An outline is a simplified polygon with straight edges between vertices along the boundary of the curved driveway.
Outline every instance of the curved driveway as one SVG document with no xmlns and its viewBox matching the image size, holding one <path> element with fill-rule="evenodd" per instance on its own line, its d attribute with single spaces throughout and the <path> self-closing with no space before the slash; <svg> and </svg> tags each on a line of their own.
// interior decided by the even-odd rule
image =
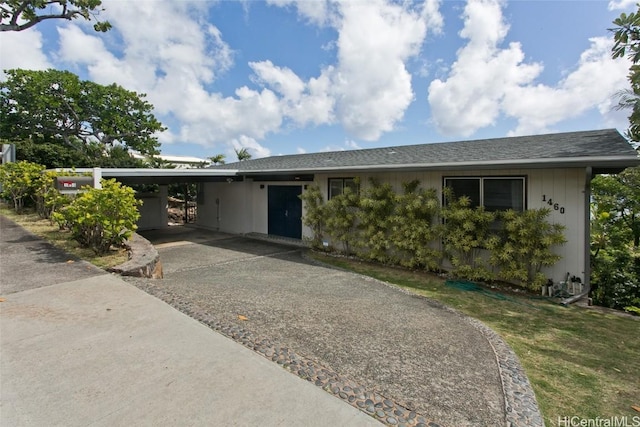
<svg viewBox="0 0 640 427">
<path fill-rule="evenodd" d="M 496 426 L 505 424 L 504 401 L 499 371 L 493 349 L 483 334 L 465 317 L 428 300 L 362 276 L 317 265 L 304 259 L 299 249 L 275 243 L 186 228 L 142 233 L 158 247 L 165 274 L 164 280 L 126 279 L 228 334 L 240 331 L 245 335 L 245 344 L 271 357 L 274 349 L 284 349 L 312 365 L 335 373 L 362 391 L 373 392 L 442 425 L 457 426 Z M 272 350 L 259 349 L 261 343 L 268 343 Z M 356 403 L 364 410 L 368 404 Z M 379 405 L 372 410 L 386 409 Z"/>
</svg>

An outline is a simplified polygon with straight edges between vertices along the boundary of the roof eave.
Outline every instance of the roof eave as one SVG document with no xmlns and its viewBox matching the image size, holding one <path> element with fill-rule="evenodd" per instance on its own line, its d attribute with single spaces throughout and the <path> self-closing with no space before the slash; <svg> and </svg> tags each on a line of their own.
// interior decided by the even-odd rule
<svg viewBox="0 0 640 427">
<path fill-rule="evenodd" d="M 388 164 L 345 166 L 328 166 L 324 167 L 268 169 L 238 171 L 238 174 L 247 176 L 280 173 L 321 173 L 344 172 L 348 171 L 359 172 L 369 171 L 374 172 L 381 172 L 401 169 L 406 171 L 429 170 L 457 170 L 480 169 L 513 168 L 536 168 L 591 167 L 600 170 L 622 170 L 626 168 L 640 165 L 640 158 L 628 156 L 608 156 L 604 157 L 581 157 L 546 159 L 524 159 L 500 161 L 477 161 L 455 162 L 426 163 Z"/>
</svg>

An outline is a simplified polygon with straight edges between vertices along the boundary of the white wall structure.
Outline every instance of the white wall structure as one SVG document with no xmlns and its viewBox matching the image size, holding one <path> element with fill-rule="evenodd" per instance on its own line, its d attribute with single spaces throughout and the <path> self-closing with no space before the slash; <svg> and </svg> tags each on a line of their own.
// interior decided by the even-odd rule
<svg viewBox="0 0 640 427">
<path fill-rule="evenodd" d="M 140 217 L 137 224 L 138 226 L 138 230 L 159 229 L 168 227 L 168 187 L 165 185 L 160 185 L 158 193 L 144 193 L 136 194 L 136 198 L 144 203 L 139 208 Z"/>
<path fill-rule="evenodd" d="M 231 233 L 248 233 L 253 231 L 253 219 L 254 215 L 253 208 L 253 182 L 248 181 L 215 182 L 203 183 L 203 189 L 202 196 L 198 202 L 198 214 L 196 224 L 209 229 Z"/>
</svg>

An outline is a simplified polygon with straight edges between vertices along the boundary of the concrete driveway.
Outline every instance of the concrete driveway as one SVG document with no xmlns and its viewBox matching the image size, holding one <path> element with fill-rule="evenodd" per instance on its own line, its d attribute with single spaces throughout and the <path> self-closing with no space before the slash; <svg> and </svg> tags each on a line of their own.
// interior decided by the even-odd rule
<svg viewBox="0 0 640 427">
<path fill-rule="evenodd" d="M 125 279 L 213 328 L 233 338 L 291 371 L 388 424 L 419 425 L 431 421 L 438 425 L 461 426 L 496 426 L 505 424 L 505 397 L 496 353 L 485 331 L 470 319 L 427 299 L 413 295 L 372 279 L 319 265 L 305 259 L 302 249 L 274 242 L 183 227 L 143 233 L 158 249 L 165 275 L 163 280 Z M 534 418 L 525 418 L 521 425 L 536 425 Z"/>
<path fill-rule="evenodd" d="M 78 260 L 72 260 L 68 255 L 25 231 L 14 223 L 0 215 L 0 422 L 0 426 L 288 426 L 367 426 L 380 425 L 376 420 L 282 369 L 268 360 L 217 333 L 119 278 Z"/>
</svg>

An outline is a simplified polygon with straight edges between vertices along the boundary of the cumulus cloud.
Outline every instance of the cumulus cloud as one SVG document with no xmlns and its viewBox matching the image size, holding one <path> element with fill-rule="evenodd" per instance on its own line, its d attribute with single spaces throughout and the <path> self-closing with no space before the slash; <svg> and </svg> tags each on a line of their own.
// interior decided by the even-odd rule
<svg viewBox="0 0 640 427">
<path fill-rule="evenodd" d="M 406 67 L 406 62 L 417 56 L 428 30 L 440 32 L 443 21 L 438 9 L 439 1 L 428 0 L 418 7 L 379 0 L 364 2 L 343 1 L 330 3 L 287 0 L 278 0 L 271 3 L 281 6 L 295 5 L 300 15 L 317 23 L 327 23 L 338 31 L 337 49 L 338 61 L 335 65 L 325 67 L 318 78 L 310 79 L 303 90 L 293 71 L 281 69 L 268 62 L 251 65 L 256 73 L 263 82 L 281 94 L 285 105 L 285 114 L 298 125 L 313 124 L 330 124 L 338 120 L 349 134 L 364 140 L 376 140 L 385 132 L 393 130 L 414 98 L 411 76 Z M 309 3 L 317 3 L 311 11 Z M 326 5 L 320 9 L 318 4 Z"/>
<path fill-rule="evenodd" d="M 615 61 L 610 58 L 611 42 L 605 38 L 592 38 L 590 48 L 582 54 L 576 68 L 554 87 L 535 82 L 543 69 L 543 65 L 535 62 L 527 63 L 521 45 L 515 41 L 506 47 L 501 47 L 509 28 L 502 15 L 502 3 L 497 0 L 468 1 L 463 13 L 464 27 L 459 35 L 469 41 L 460 49 L 456 60 L 445 79 L 435 79 L 429 86 L 428 99 L 431 106 L 432 119 L 438 130 L 445 134 L 455 136 L 470 136 L 479 129 L 495 124 L 500 117 L 509 116 L 517 119 L 517 126 L 510 134 L 538 133 L 545 132 L 554 124 L 579 115 L 595 107 L 603 114 L 608 114 L 614 93 L 625 86 L 625 79 L 629 64 L 622 60 Z"/>
<path fill-rule="evenodd" d="M 576 68 L 554 87 L 542 85 L 533 85 L 515 88 L 506 94 L 503 103 L 505 114 L 517 118 L 518 126 L 511 134 L 525 134 L 545 132 L 555 123 L 578 116 L 595 107 L 602 116 L 612 116 L 616 100 L 615 93 L 628 85 L 626 77 L 630 64 L 625 60 L 611 60 L 612 41 L 605 37 L 590 38 L 591 46 L 581 56 Z"/>
<path fill-rule="evenodd" d="M 613 0 L 609 1 L 608 6 L 609 10 L 615 10 L 632 8 L 636 6 L 637 2 L 637 0 Z"/>
<path fill-rule="evenodd" d="M 147 99 L 152 103 L 159 118 L 177 124 L 159 137 L 162 143 L 189 142 L 207 146 L 225 144 L 230 152 L 241 142 L 256 157 L 268 155 L 269 151 L 258 143 L 267 133 L 277 131 L 282 121 L 279 102 L 273 91 L 268 89 L 254 90 L 244 87 L 238 88 L 233 96 L 225 97 L 218 93 L 209 91 L 206 86 L 233 67 L 234 52 L 224 40 L 220 30 L 200 17 L 206 15 L 205 4 L 198 2 L 156 2 L 152 1 L 122 2 L 107 0 L 105 17 L 115 26 L 104 38 L 73 24 L 59 29 L 60 41 L 60 58 L 74 67 L 85 66 L 91 79 L 102 84 L 118 83 L 128 89 L 147 94 Z"/>
<path fill-rule="evenodd" d="M 53 67 L 42 50 L 42 34 L 34 28 L 19 32 L 3 32 L 0 36 L 0 43 L 2 46 L 2 53 L 0 56 L 0 79 L 6 78 L 3 70 L 16 68 L 34 70 L 41 70 Z"/>
</svg>

